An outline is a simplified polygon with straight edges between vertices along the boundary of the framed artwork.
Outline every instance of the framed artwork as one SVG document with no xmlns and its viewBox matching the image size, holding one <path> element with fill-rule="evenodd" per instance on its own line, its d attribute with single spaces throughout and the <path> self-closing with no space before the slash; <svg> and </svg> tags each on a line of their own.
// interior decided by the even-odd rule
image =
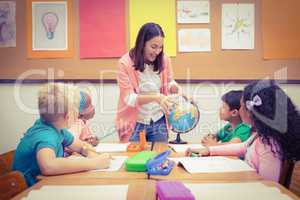
<svg viewBox="0 0 300 200">
<path fill-rule="evenodd" d="M 210 19 L 210 5 L 209 0 L 181 0 L 177 1 L 177 22 L 180 23 L 209 23 Z"/>
<path fill-rule="evenodd" d="M 0 1 L 0 47 L 16 47 L 16 23 L 15 16 L 16 2 L 14 1 Z"/>
<path fill-rule="evenodd" d="M 254 4 L 240 3 L 238 4 L 222 4 L 222 49 L 254 49 L 255 23 L 255 8 Z"/>
<path fill-rule="evenodd" d="M 72 23 L 72 0 L 27 0 L 27 6 L 28 14 L 27 18 L 28 22 L 27 44 L 28 48 L 28 57 L 33 58 L 55 58 L 72 57 L 73 53 L 73 37 L 72 33 L 73 28 Z"/>
<path fill-rule="evenodd" d="M 180 29 L 178 32 L 178 51 L 181 52 L 210 52 L 211 50 L 211 36 L 210 29 L 196 28 L 191 28 L 187 29 Z"/>
</svg>

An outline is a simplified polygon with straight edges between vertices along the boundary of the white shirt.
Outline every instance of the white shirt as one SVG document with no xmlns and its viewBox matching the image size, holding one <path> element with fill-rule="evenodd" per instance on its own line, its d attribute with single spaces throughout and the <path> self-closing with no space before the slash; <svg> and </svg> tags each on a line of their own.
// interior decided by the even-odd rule
<svg viewBox="0 0 300 200">
<path fill-rule="evenodd" d="M 140 94 L 155 93 L 160 93 L 161 83 L 160 74 L 157 72 L 159 71 L 155 72 L 153 70 L 153 65 L 151 65 L 145 64 L 145 70 L 142 72 L 138 71 L 138 79 Z M 139 122 L 145 124 L 150 124 L 151 120 L 154 122 L 158 121 L 164 114 L 160 105 L 156 102 L 149 102 L 151 103 L 144 104 L 140 106 L 138 111 L 137 118 L 137 122 Z M 135 107 L 136 105 L 137 98 L 138 94 L 134 93 L 132 93 L 125 97 L 125 100 L 126 104 L 132 107 Z M 174 84 L 178 84 L 173 80 L 169 83 L 170 86 Z"/>
<path fill-rule="evenodd" d="M 160 93 L 161 83 L 160 75 L 158 72 L 154 72 L 153 69 L 153 65 L 151 65 L 145 64 L 145 68 L 144 72 L 138 72 L 139 76 L 138 77 L 139 86 L 140 94 L 155 93 Z M 158 121 L 164 114 L 160 105 L 156 102 L 149 102 L 151 103 L 144 104 L 140 106 L 138 111 L 137 118 L 137 122 L 139 122 L 145 124 L 150 124 L 151 120 L 154 122 Z"/>
</svg>

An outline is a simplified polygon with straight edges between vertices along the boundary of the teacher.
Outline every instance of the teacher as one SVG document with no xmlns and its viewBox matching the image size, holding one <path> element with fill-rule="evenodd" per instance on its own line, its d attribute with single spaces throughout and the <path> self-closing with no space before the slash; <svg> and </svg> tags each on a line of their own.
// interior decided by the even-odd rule
<svg viewBox="0 0 300 200">
<path fill-rule="evenodd" d="M 116 124 L 119 136 L 120 142 L 139 141 L 139 133 L 144 130 L 146 134 L 147 141 L 154 142 L 168 142 L 168 132 L 165 115 L 169 112 L 173 104 L 172 100 L 167 95 L 171 93 L 181 93 L 181 89 L 178 84 L 174 81 L 171 63 L 169 58 L 164 52 L 164 33 L 160 25 L 153 23 L 146 23 L 139 30 L 134 47 L 127 53 L 121 57 L 118 63 L 119 67 L 118 75 L 117 79 L 120 92 L 116 120 Z"/>
</svg>

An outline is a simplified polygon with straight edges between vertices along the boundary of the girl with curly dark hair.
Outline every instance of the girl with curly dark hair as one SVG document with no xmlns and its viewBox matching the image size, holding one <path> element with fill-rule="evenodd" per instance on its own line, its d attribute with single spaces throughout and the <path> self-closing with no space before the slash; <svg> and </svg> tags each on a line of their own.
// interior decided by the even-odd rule
<svg viewBox="0 0 300 200">
<path fill-rule="evenodd" d="M 268 180 L 279 181 L 282 165 L 285 160 L 295 161 L 300 160 L 300 114 L 296 107 L 291 100 L 277 84 L 269 80 L 263 80 L 251 83 L 245 87 L 241 103 L 241 107 L 239 111 L 243 122 L 250 124 L 252 127 L 253 131 L 252 135 L 246 142 L 238 144 L 232 144 L 221 146 L 210 147 L 203 149 L 191 149 L 187 150 L 186 154 L 189 155 L 193 152 L 199 153 L 203 156 L 212 155 L 224 155 L 245 156 L 245 160 L 250 166 L 256 170 L 259 175 Z"/>
</svg>

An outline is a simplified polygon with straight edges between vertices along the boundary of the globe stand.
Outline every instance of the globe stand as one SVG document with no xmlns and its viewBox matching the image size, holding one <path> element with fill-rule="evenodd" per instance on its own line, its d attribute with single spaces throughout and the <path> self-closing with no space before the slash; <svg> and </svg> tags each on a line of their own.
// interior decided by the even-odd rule
<svg viewBox="0 0 300 200">
<path fill-rule="evenodd" d="M 180 133 L 177 133 L 176 139 L 172 141 L 168 142 L 171 144 L 187 144 L 187 142 L 182 140 L 180 136 Z"/>
</svg>

